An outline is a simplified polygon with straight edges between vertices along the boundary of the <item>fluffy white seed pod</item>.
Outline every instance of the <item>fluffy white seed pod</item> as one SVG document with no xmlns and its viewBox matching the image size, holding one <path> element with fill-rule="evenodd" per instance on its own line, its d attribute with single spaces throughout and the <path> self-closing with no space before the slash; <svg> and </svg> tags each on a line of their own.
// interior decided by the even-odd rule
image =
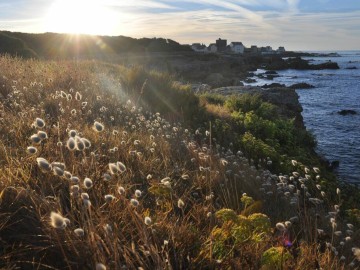
<svg viewBox="0 0 360 270">
<path fill-rule="evenodd" d="M 146 216 L 144 221 L 147 226 L 149 226 L 153 223 L 152 222 L 151 218 L 147 216 L 147 218 Z"/>
<path fill-rule="evenodd" d="M 37 153 L 37 148 L 32 146 L 28 146 L 30 147 L 27 147 L 27 153 L 29 154 L 33 154 Z"/>
<path fill-rule="evenodd" d="M 109 163 L 109 170 L 111 174 L 115 174 L 120 172 L 120 169 L 116 163 Z"/>
<path fill-rule="evenodd" d="M 97 132 L 102 132 L 104 129 L 104 125 L 99 122 L 95 121 L 93 127 L 93 129 Z"/>
<path fill-rule="evenodd" d="M 120 171 L 120 173 L 124 173 L 126 171 L 126 167 L 122 162 L 118 162 L 116 163 Z"/>
<path fill-rule="evenodd" d="M 101 263 L 97 263 L 96 266 L 96 270 L 106 270 L 106 266 L 105 265 Z"/>
<path fill-rule="evenodd" d="M 137 198 L 141 197 L 142 193 L 140 190 L 136 190 L 135 193 L 135 197 Z"/>
<path fill-rule="evenodd" d="M 133 207 L 137 207 L 139 205 L 139 201 L 135 199 L 131 199 L 130 202 L 130 203 Z"/>
<path fill-rule="evenodd" d="M 104 173 L 103 176 L 103 180 L 106 181 L 110 181 L 111 179 L 111 175 L 107 173 Z"/>
<path fill-rule="evenodd" d="M 51 222 L 51 226 L 57 229 L 63 229 L 65 228 L 67 224 L 63 216 L 59 214 L 54 212 L 51 212 L 50 218 Z"/>
<path fill-rule="evenodd" d="M 280 231 L 281 231 L 281 232 L 286 230 L 286 226 L 284 225 L 285 224 L 280 222 L 276 224 L 276 228 Z"/>
<path fill-rule="evenodd" d="M 91 147 L 91 143 L 88 139 L 84 138 L 81 138 L 82 142 L 85 144 L 85 148 L 87 149 Z"/>
<path fill-rule="evenodd" d="M 33 143 L 38 144 L 41 142 L 41 138 L 36 134 L 33 134 L 30 138 L 30 139 Z"/>
<path fill-rule="evenodd" d="M 72 176 L 72 174 L 70 172 L 66 171 L 64 171 L 64 175 L 67 179 L 71 180 Z"/>
<path fill-rule="evenodd" d="M 112 202 L 115 198 L 116 197 L 110 194 L 106 194 L 108 195 L 105 195 L 105 199 L 106 203 L 108 203 Z"/>
<path fill-rule="evenodd" d="M 89 196 L 88 193 L 81 193 L 81 198 L 84 200 L 89 200 Z"/>
<path fill-rule="evenodd" d="M 177 203 L 178 208 L 183 208 L 185 205 L 184 201 L 181 199 L 179 199 Z"/>
<path fill-rule="evenodd" d="M 54 175 L 60 176 L 60 177 L 64 175 L 64 170 L 59 167 L 53 166 L 53 171 Z"/>
<path fill-rule="evenodd" d="M 92 180 L 89 178 L 85 178 L 83 182 L 83 183 L 85 187 L 85 188 L 89 189 L 92 188 L 93 184 Z"/>
<path fill-rule="evenodd" d="M 75 138 L 76 134 L 77 136 L 77 131 L 75 130 L 70 130 L 68 134 L 69 134 L 69 137 L 71 137 Z"/>
<path fill-rule="evenodd" d="M 77 145 L 76 146 L 76 142 L 74 138 L 72 137 L 70 137 L 67 142 L 66 144 L 67 148 L 71 151 L 74 151 L 75 150 Z"/>
<path fill-rule="evenodd" d="M 34 124 L 35 127 L 37 128 L 41 128 L 45 127 L 45 122 L 44 120 L 40 118 L 36 118 Z"/>
<path fill-rule="evenodd" d="M 50 163 L 45 159 L 41 157 L 39 157 L 35 160 L 37 160 L 37 163 L 41 170 L 46 171 L 51 171 L 52 167 Z"/>
<path fill-rule="evenodd" d="M 82 228 L 78 228 L 74 230 L 74 233 L 79 237 L 85 236 L 84 235 L 84 230 Z"/>
<path fill-rule="evenodd" d="M 120 186 L 119 188 L 118 186 L 118 192 L 120 195 L 124 195 L 125 194 L 125 190 L 124 187 Z"/>
<path fill-rule="evenodd" d="M 37 135 L 41 140 L 44 140 L 48 138 L 47 133 L 44 131 L 39 131 L 38 130 Z"/>
</svg>

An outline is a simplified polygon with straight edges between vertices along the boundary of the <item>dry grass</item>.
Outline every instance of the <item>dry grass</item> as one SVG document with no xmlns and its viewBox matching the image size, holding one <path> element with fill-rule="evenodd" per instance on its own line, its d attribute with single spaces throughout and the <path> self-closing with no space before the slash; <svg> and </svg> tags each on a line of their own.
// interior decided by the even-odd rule
<svg viewBox="0 0 360 270">
<path fill-rule="evenodd" d="M 343 269 L 344 265 L 338 260 L 343 253 L 347 255 L 346 264 L 352 262 L 350 252 L 338 248 L 346 233 L 335 239 L 326 214 L 333 206 L 311 204 L 307 192 L 317 193 L 312 183 L 306 183 L 308 190 L 300 187 L 304 174 L 300 165 L 293 169 L 301 173 L 301 177 L 279 177 L 264 169 L 255 169 L 241 153 L 235 153 L 216 144 L 211 137 L 211 133 L 200 127 L 195 131 L 175 122 L 169 122 L 160 115 L 137 106 L 138 96 L 122 87 L 122 81 L 127 72 L 126 68 L 94 62 L 42 62 L 1 57 L 0 104 L 0 267 L 28 269 L 94 269 L 97 263 L 102 263 L 109 269 L 259 269 L 263 251 L 274 246 L 283 246 L 285 234 L 275 230 L 275 223 L 297 216 L 298 220 L 285 230 L 293 245 L 288 248 L 292 259 L 280 264 L 283 269 L 312 269 L 315 260 L 325 269 Z M 270 231 L 256 231 L 260 225 L 249 221 L 252 213 L 263 212 L 271 218 Z M 92 145 L 82 150 L 70 150 L 67 146 L 70 130 L 77 130 L 77 147 L 81 148 L 82 137 L 88 139 Z M 221 220 L 214 213 L 225 208 L 233 209 L 238 217 L 231 221 Z M 58 213 L 70 221 L 60 219 L 61 228 L 53 228 L 50 219 L 51 212 Z M 48 137 L 37 144 L 28 139 L 41 131 L 45 131 Z M 121 162 L 126 168 L 118 168 L 122 172 L 110 173 L 109 163 Z M 330 233 L 329 238 L 319 239 L 317 230 L 320 226 Z M 104 125 L 104 130 L 98 133 L 93 127 L 95 120 Z M 38 157 L 46 158 L 51 168 L 46 171 L 46 164 L 38 165 Z M 210 110 L 225 117 L 228 113 L 211 105 Z M 33 124 L 36 118 L 44 119 L 45 127 L 37 127 Z M 245 224 L 250 238 L 243 240 L 240 236 Z M 92 187 L 88 188 L 83 182 L 86 177 L 92 179 Z M 37 147 L 34 155 L 26 152 L 29 146 Z M 64 173 L 78 177 L 80 182 L 60 174 Z M 337 231 L 342 226 L 336 212 Z M 84 235 L 74 233 L 77 228 L 83 229 Z M 345 243 L 347 250 L 351 249 L 351 240 Z M 329 246 L 322 251 L 320 246 L 327 242 Z M 138 207 L 131 204 L 132 199 L 138 200 Z M 216 243 L 216 235 L 226 238 Z M 243 192 L 254 200 L 247 202 Z M 316 174 L 311 171 L 311 178 L 315 179 Z M 54 162 L 64 163 L 64 167 Z M 118 192 L 121 186 L 125 191 Z"/>
</svg>

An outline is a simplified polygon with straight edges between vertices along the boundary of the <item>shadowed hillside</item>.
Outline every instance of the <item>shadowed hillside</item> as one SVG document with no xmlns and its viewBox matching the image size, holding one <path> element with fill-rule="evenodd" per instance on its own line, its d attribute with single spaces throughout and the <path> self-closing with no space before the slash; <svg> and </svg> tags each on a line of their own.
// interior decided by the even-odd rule
<svg viewBox="0 0 360 270">
<path fill-rule="evenodd" d="M 161 52 L 175 52 L 192 51 L 189 46 L 182 45 L 170 39 L 156 38 L 144 38 L 138 39 L 121 36 L 115 36 L 113 37 L 107 36 L 73 35 L 65 34 L 47 33 L 41 34 L 32 34 L 16 32 L 0 31 L 0 53 L 7 53 L 11 55 L 17 55 L 25 58 L 34 57 L 49 59 L 63 59 L 76 57 L 81 58 L 94 58 L 98 59 L 111 58 L 115 54 L 128 53 Z"/>
</svg>

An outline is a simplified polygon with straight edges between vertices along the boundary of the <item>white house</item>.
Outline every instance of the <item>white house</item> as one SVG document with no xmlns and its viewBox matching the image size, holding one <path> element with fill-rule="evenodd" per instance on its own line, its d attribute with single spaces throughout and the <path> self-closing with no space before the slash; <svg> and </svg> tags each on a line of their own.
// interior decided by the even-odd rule
<svg viewBox="0 0 360 270">
<path fill-rule="evenodd" d="M 211 43 L 208 47 L 208 52 L 214 53 L 217 52 L 217 47 L 215 43 Z"/>
<path fill-rule="evenodd" d="M 280 46 L 277 50 L 277 52 L 281 54 L 281 53 L 285 53 L 286 51 L 284 47 L 282 46 Z"/>
<path fill-rule="evenodd" d="M 207 47 L 203 44 L 197 43 L 193 43 L 191 46 L 192 49 L 196 52 L 205 52 L 207 51 Z"/>
<path fill-rule="evenodd" d="M 231 42 L 230 44 L 230 48 L 233 53 L 242 54 L 244 53 L 245 47 L 242 43 L 243 42 Z"/>
</svg>

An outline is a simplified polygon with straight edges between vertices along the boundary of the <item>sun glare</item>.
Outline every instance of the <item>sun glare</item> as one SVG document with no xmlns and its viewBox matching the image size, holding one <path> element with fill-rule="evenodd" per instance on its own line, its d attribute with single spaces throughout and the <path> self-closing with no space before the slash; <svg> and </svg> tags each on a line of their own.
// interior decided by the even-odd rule
<svg viewBox="0 0 360 270">
<path fill-rule="evenodd" d="M 46 18 L 46 27 L 47 31 L 61 33 L 84 34 L 90 34 L 109 35 L 113 34 L 113 31 L 116 24 L 116 18 L 115 13 L 105 6 L 102 5 L 100 0 L 57 0 L 51 7 Z"/>
</svg>

